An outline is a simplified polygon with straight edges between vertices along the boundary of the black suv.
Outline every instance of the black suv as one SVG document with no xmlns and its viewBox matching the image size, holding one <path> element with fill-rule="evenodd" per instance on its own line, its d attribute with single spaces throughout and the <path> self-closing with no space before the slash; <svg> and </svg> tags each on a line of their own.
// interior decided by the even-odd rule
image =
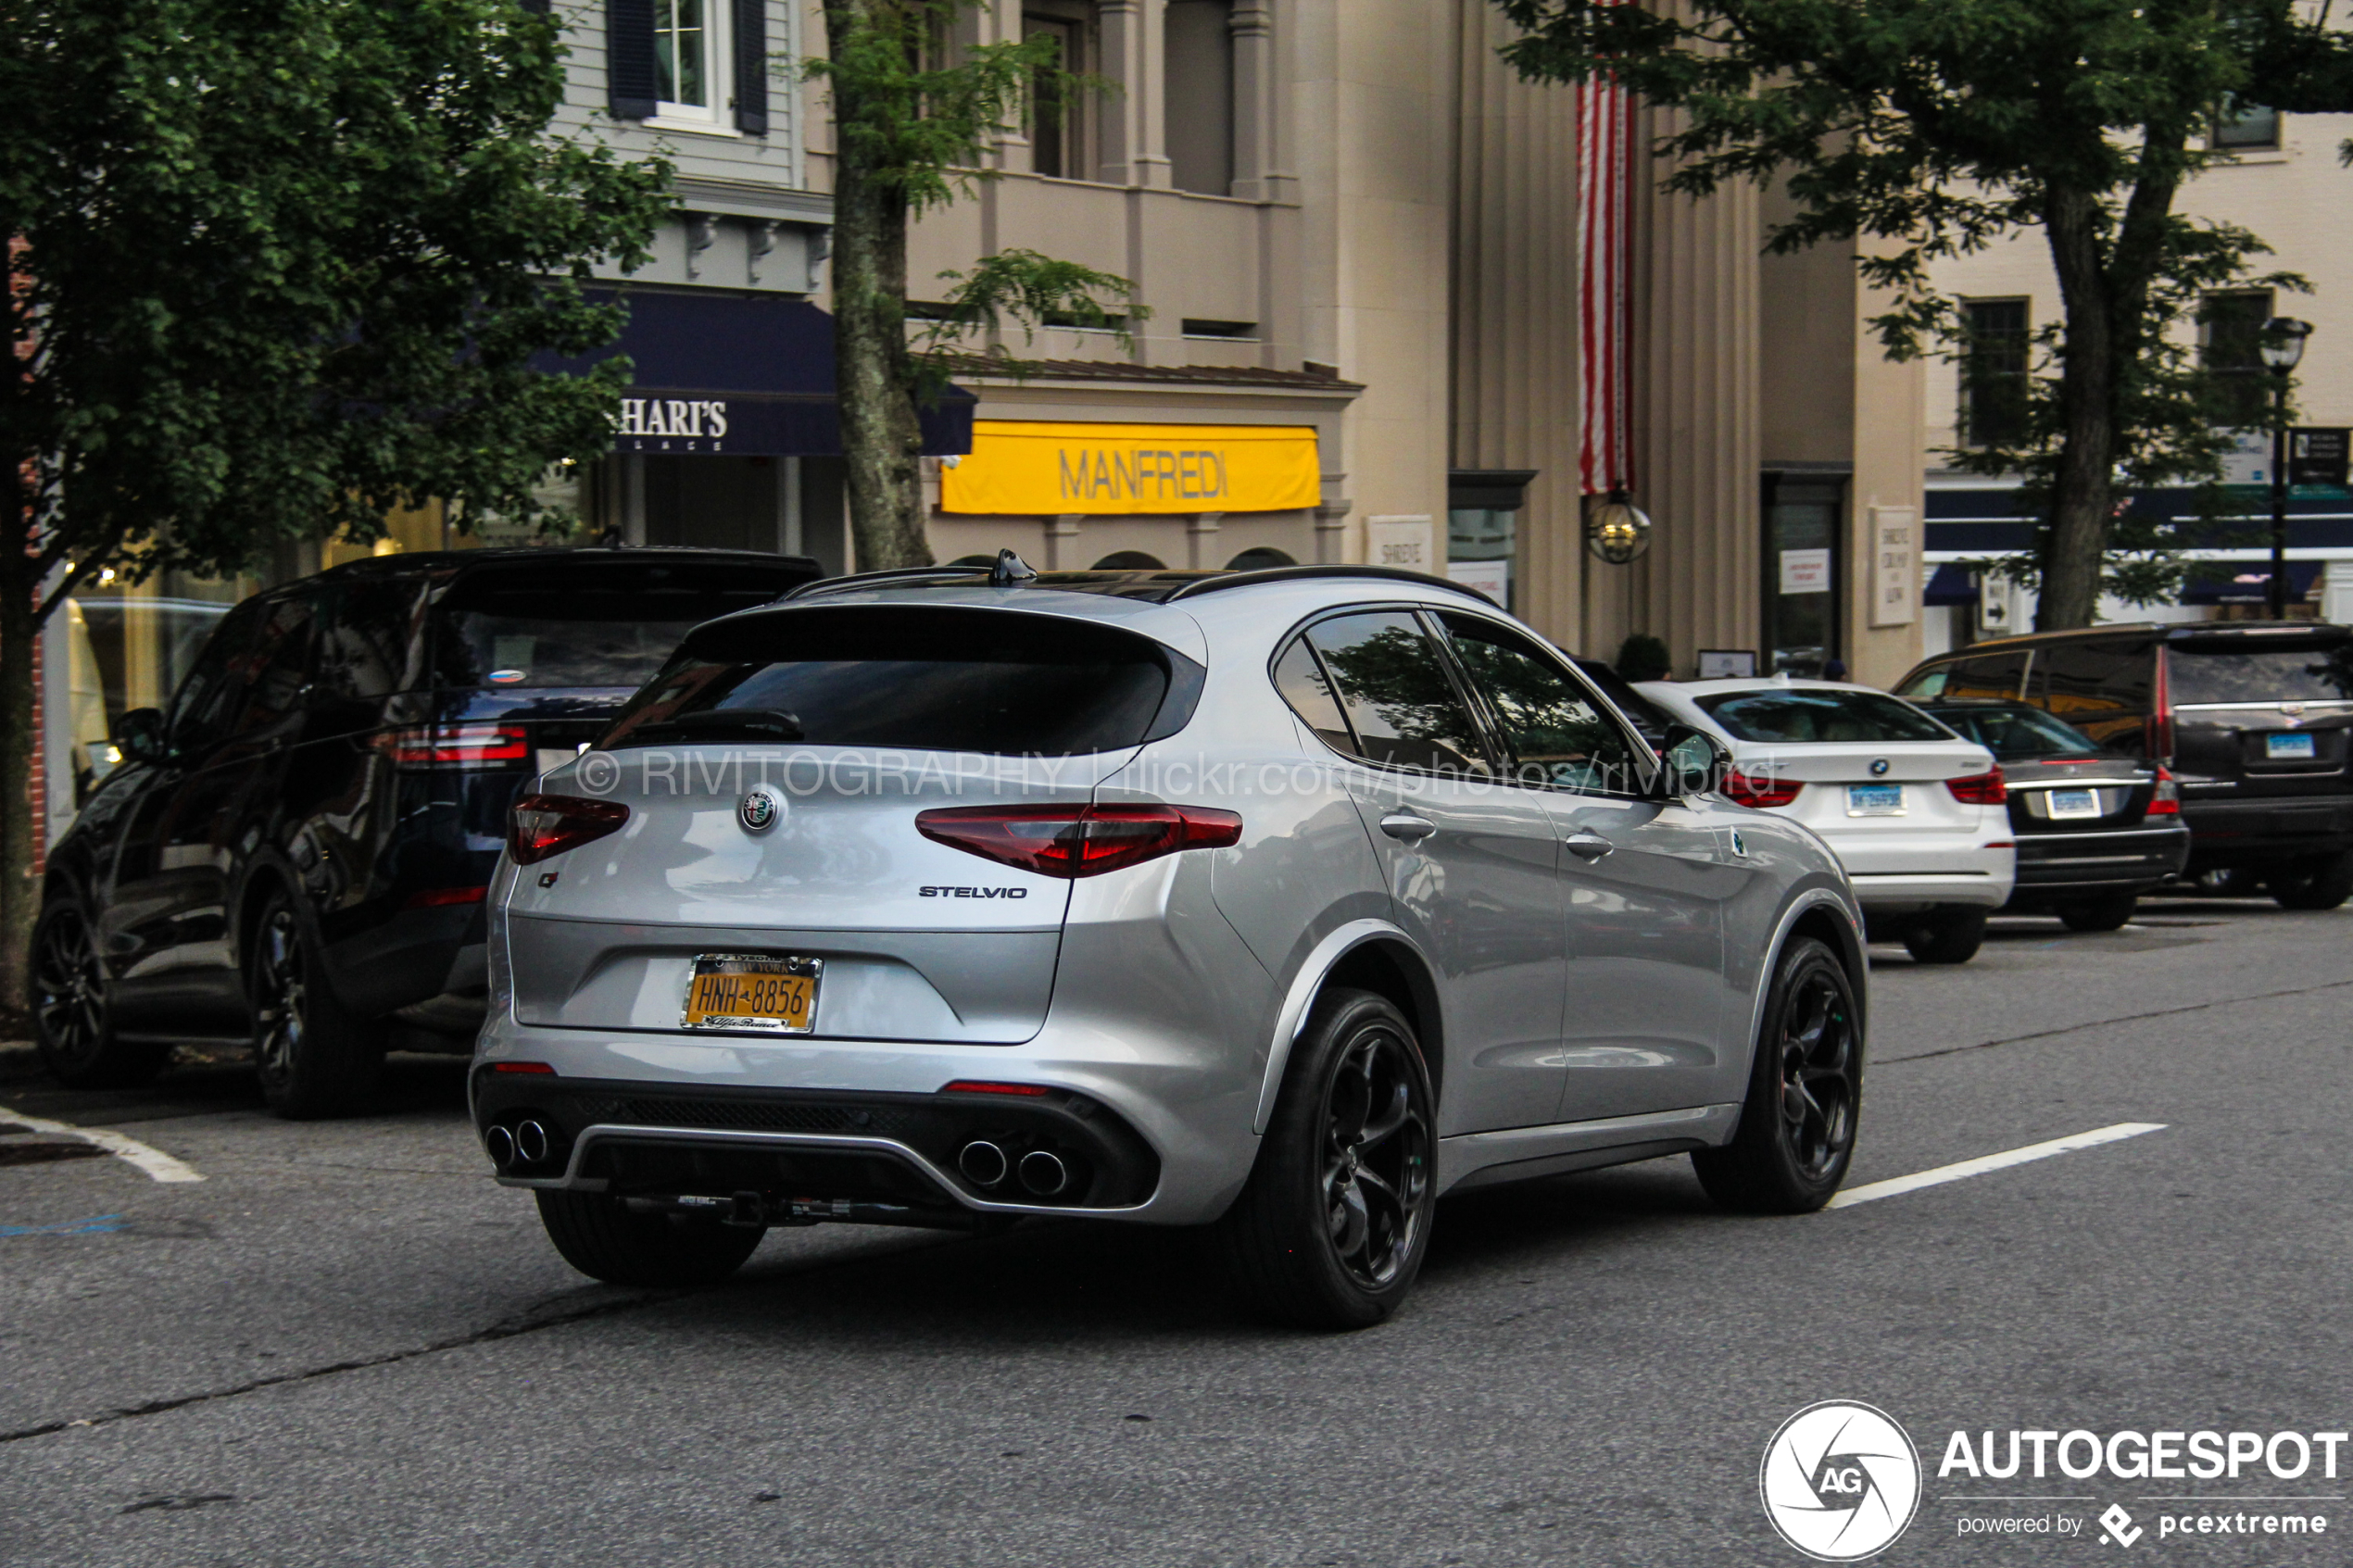
<svg viewBox="0 0 2353 1568">
<path fill-rule="evenodd" d="M 319 1115 L 365 1098 L 386 1046 L 469 1050 L 486 1004 L 484 901 L 515 797 L 532 778 L 582 749 L 698 622 L 769 602 L 821 574 L 809 559 L 744 552 L 655 548 L 472 550 L 368 558 L 253 596 L 224 617 L 168 707 L 124 713 L 114 735 L 123 756 L 50 855 L 34 942 L 31 999 L 40 1051 L 52 1072 L 77 1087 L 135 1082 L 160 1070 L 176 1037 L 249 1031 L 266 1098 L 283 1115 Z"/>
<path fill-rule="evenodd" d="M 2109 754 L 2169 767 L 2179 786 L 2181 813 L 2193 836 L 2185 875 L 2220 872 L 2262 881 L 2278 903 L 2294 909 L 2333 909 L 2353 894 L 2353 771 L 2348 771 L 2348 736 L 2353 736 L 2353 629 L 2309 622 L 2233 622 L 2165 626 L 2127 624 L 1982 642 L 1920 664 L 1900 683 L 1897 693 L 1923 704 L 2001 698 L 2027 703 L 2062 718 Z"/>
</svg>

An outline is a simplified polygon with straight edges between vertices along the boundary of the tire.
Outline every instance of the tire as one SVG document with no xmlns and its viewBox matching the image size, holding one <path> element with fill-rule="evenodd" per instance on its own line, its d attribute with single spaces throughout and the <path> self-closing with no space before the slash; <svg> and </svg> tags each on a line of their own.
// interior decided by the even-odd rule
<svg viewBox="0 0 2353 1568">
<path fill-rule="evenodd" d="M 293 1121 L 328 1116 L 356 1109 L 371 1098 L 381 1072 L 387 1032 L 382 1022 L 350 1013 L 336 997 L 311 925 L 290 895 L 282 888 L 270 893 L 253 931 L 246 957 L 246 994 L 253 1012 L 252 1037 L 257 1072 L 266 1102 L 275 1114 Z"/>
<path fill-rule="evenodd" d="M 2353 852 L 2343 852 L 2316 858 L 2271 873 L 2266 885 L 2277 905 L 2288 909 L 2321 911 L 2334 909 L 2353 896 Z"/>
<path fill-rule="evenodd" d="M 27 999 L 41 1060 L 64 1085 L 78 1089 L 122 1087 L 154 1079 L 170 1059 L 169 1043 L 125 1041 L 116 1030 L 113 989 L 88 916 L 79 902 L 61 898 L 42 910 L 32 936 Z"/>
<path fill-rule="evenodd" d="M 1435 1104 L 1421 1047 L 1408 1021 L 1386 997 L 1355 989 L 1326 991 L 1290 1057 L 1277 1102 L 1245 1191 L 1215 1228 L 1215 1241 L 1230 1282 L 1248 1307 L 1272 1320 L 1312 1329 L 1353 1331 L 1389 1319 L 1409 1292 L 1425 1256 L 1435 1211 Z"/>
<path fill-rule="evenodd" d="M 2138 894 L 2127 892 L 2061 905 L 2055 911 L 2069 929 L 2081 932 L 2112 932 L 2120 929 L 2133 919 L 2137 910 Z"/>
<path fill-rule="evenodd" d="M 1988 913 L 1983 908 L 1961 906 L 1937 907 L 1906 925 L 1903 943 L 1916 962 L 1926 964 L 1958 964 L 1969 961 L 1982 947 Z"/>
<path fill-rule="evenodd" d="M 1697 1151 L 1691 1158 L 1710 1199 L 1729 1210 L 1757 1214 L 1793 1214 L 1818 1211 L 1835 1194 L 1850 1166 L 1861 1098 L 1865 1049 L 1850 980 L 1831 950 L 1816 938 L 1793 939 L 1779 960 L 1755 1053 L 1752 1075 L 1733 1140 L 1722 1148 Z"/>
<path fill-rule="evenodd" d="M 614 1285 L 658 1287 L 679 1287 L 714 1284 L 733 1274 L 758 1247 L 765 1228 L 724 1225 L 714 1219 L 688 1218 L 661 1211 L 634 1211 L 621 1199 L 606 1194 L 545 1190 L 535 1193 L 544 1227 L 553 1246 L 570 1265 L 588 1276 Z"/>
</svg>

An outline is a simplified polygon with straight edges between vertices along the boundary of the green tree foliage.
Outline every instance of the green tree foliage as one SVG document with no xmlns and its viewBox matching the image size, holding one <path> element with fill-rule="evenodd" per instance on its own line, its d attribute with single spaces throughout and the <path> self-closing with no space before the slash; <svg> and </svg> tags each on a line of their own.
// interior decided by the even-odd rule
<svg viewBox="0 0 2353 1568">
<path fill-rule="evenodd" d="M 951 273 L 947 314 L 928 323 L 918 345 L 908 340 L 907 241 L 909 224 L 925 212 L 949 205 L 995 173 L 986 166 L 995 140 L 1020 123 L 1041 81 L 1060 102 L 1096 85 L 1063 70 L 1051 35 L 987 45 L 957 41 L 959 23 L 979 0 L 824 0 L 830 56 L 807 68 L 828 85 L 837 141 L 833 273 L 837 384 L 852 533 L 860 567 L 871 570 L 930 564 L 921 487 L 919 408 L 937 395 L 973 333 L 988 340 L 983 369 L 1022 370 L 995 342 L 1002 323 L 1107 325 L 1106 299 L 1132 299 L 1132 286 L 1124 279 L 1025 250 L 1009 250 L 982 259 L 970 274 Z M 1125 320 L 1143 315 L 1130 303 Z"/>
<path fill-rule="evenodd" d="M 31 886 L 31 643 L 54 607 L 107 566 L 132 581 L 165 566 L 228 575 L 292 538 L 380 535 L 386 509 L 443 497 L 463 510 L 534 519 L 533 483 L 548 463 L 606 450 L 625 360 L 574 379 L 532 370 L 540 350 L 579 353 L 612 341 L 621 315 L 582 295 L 594 257 L 638 263 L 665 207 L 668 169 L 544 135 L 564 85 L 557 22 L 504 0 L 19 0 L 0 12 L 0 99 L 10 110 L 0 149 L 0 232 L 9 236 L 6 306 L 20 373 L 0 387 L 0 431 L 9 491 L 0 516 L 0 998 L 21 997 L 23 947 L 38 892 Z"/>
<path fill-rule="evenodd" d="M 2346 41 L 2286 0 L 1496 0 L 1524 32 L 1504 54 L 1528 78 L 1566 82 L 1611 73 L 1649 103 L 1676 110 L 1663 142 L 1671 189 L 1698 196 L 1730 180 L 1782 180 L 1797 209 L 1768 240 L 1778 252 L 1865 238 L 1864 277 L 1893 291 L 1893 307 L 1873 323 L 1894 356 L 1961 348 L 1954 306 L 1928 282 L 1934 262 L 1972 253 L 2021 228 L 2040 227 L 2052 255 L 2064 316 L 2044 341 L 2028 427 L 2019 440 L 1969 455 L 1969 466 L 2025 475 L 2041 506 L 2037 572 L 2043 628 L 2087 625 L 2095 613 L 2122 488 L 2214 477 L 2219 449 L 2200 410 L 2211 395 L 2174 330 L 2205 291 L 2251 281 L 2261 244 L 2243 228 L 2188 218 L 2174 210 L 2183 185 L 2214 157 L 2207 139 L 2216 116 L 2235 101 L 2298 110 L 2353 107 Z"/>
</svg>

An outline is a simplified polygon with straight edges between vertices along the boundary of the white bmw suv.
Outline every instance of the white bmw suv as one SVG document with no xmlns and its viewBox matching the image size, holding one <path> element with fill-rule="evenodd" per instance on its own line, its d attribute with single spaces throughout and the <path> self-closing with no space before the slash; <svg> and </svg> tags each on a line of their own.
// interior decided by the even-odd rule
<svg viewBox="0 0 2353 1568">
<path fill-rule="evenodd" d="M 1670 715 L 1723 739 L 1734 756 L 1725 793 L 1740 803 L 1798 821 L 1826 840 L 1841 859 L 1875 933 L 1899 936 L 1918 962 L 1959 963 L 1975 957 L 1988 913 L 2009 898 L 2015 876 L 2016 849 L 2003 775 L 1991 752 L 1904 700 L 1861 685 L 1777 678 L 1643 684 L 1638 689 Z"/>
</svg>

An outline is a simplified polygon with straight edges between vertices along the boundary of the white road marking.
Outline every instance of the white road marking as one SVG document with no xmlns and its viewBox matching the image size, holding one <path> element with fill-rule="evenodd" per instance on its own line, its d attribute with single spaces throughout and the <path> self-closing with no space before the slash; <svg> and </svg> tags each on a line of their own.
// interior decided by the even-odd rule
<svg viewBox="0 0 2353 1568">
<path fill-rule="evenodd" d="M 189 1183 L 205 1181 L 205 1176 L 185 1163 L 121 1133 L 104 1129 L 89 1129 L 39 1118 L 11 1109 L 0 1108 L 0 1121 L 20 1125 L 39 1133 L 69 1135 L 94 1145 L 136 1167 L 157 1183 Z"/>
<path fill-rule="evenodd" d="M 1890 1198 L 2029 1162 L 2162 1130 L 2166 1124 L 2128 1123 L 2117 1124 L 1842 1191 L 1831 1199 L 1828 1206 L 1834 1209 Z"/>
</svg>

